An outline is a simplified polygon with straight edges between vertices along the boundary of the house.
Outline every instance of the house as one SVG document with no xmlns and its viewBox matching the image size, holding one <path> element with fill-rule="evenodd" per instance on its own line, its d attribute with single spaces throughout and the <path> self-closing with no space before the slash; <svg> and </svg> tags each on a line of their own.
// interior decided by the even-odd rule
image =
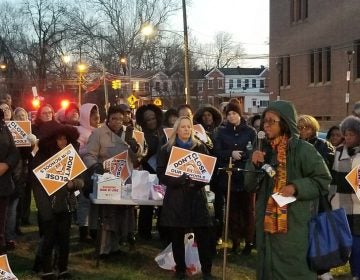
<svg viewBox="0 0 360 280">
<path fill-rule="evenodd" d="M 325 129 L 340 122 L 346 116 L 351 113 L 354 103 L 360 100 L 360 35 L 357 28 L 360 24 L 360 1 L 356 0 L 339 1 L 317 0 L 270 0 L 270 32 L 269 91 L 275 93 L 270 96 L 272 100 L 278 98 L 292 101 L 300 114 L 311 114 L 320 121 L 321 126 Z"/>
</svg>

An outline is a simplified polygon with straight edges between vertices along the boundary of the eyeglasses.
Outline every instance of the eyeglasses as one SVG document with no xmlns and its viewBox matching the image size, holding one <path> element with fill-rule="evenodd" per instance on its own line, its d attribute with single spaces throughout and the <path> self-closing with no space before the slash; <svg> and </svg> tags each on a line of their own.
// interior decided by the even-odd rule
<svg viewBox="0 0 360 280">
<path fill-rule="evenodd" d="M 268 119 L 263 119 L 263 124 L 265 125 L 266 124 L 271 126 L 275 124 L 276 123 L 280 122 L 280 120 Z"/>
<path fill-rule="evenodd" d="M 48 115 L 54 113 L 51 111 L 44 111 L 40 114 L 44 115 Z"/>
<path fill-rule="evenodd" d="M 298 130 L 308 129 L 312 127 L 309 126 L 297 126 Z"/>
</svg>

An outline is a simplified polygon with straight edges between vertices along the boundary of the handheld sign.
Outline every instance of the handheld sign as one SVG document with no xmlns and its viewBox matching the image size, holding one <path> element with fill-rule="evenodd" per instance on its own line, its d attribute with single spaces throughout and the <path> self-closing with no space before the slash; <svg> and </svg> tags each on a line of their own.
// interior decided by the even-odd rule
<svg viewBox="0 0 360 280">
<path fill-rule="evenodd" d="M 76 177 L 84 171 L 86 170 L 86 167 L 77 153 L 73 146 L 70 144 L 40 165 L 33 170 L 33 172 L 40 182 L 49 196 L 54 193 L 62 187 L 70 180 Z"/>
<path fill-rule="evenodd" d="M 164 133 L 166 137 L 167 142 L 168 141 L 172 134 L 174 130 L 173 128 L 163 128 Z"/>
<path fill-rule="evenodd" d="M 131 174 L 130 168 L 128 164 L 128 151 L 124 151 L 124 152 L 118 154 L 104 161 L 103 164 L 104 169 L 109 171 L 112 174 L 117 177 L 121 178 L 124 183 L 130 176 Z"/>
<path fill-rule="evenodd" d="M 194 133 L 196 137 L 204 143 L 206 143 L 208 140 L 206 132 L 204 128 L 201 124 L 197 124 L 193 126 L 194 130 Z M 174 129 L 172 128 L 164 128 L 163 130 L 167 140 L 169 140 L 169 139 L 174 131 Z"/>
<path fill-rule="evenodd" d="M 215 165 L 217 159 L 214 157 L 173 146 L 171 152 L 167 166 L 165 175 L 174 177 L 178 177 L 185 173 L 189 175 L 191 179 L 202 182 L 209 182 L 213 173 Z"/>
<path fill-rule="evenodd" d="M 354 168 L 347 174 L 345 178 L 354 190 L 355 193 L 358 199 L 360 200 L 360 165 L 359 165 Z"/>
<path fill-rule="evenodd" d="M 206 143 L 208 140 L 206 132 L 204 128 L 201 124 L 197 124 L 195 125 L 194 126 L 194 132 L 195 136 L 196 136 L 204 143 Z"/>
<path fill-rule="evenodd" d="M 142 131 L 134 130 L 133 132 L 133 136 L 138 144 L 143 147 L 144 147 L 145 140 L 144 133 Z"/>
<path fill-rule="evenodd" d="M 3 280 L 17 280 L 17 278 L 13 273 L 10 267 L 7 257 L 7 255 L 1 255 L 0 258 L 0 279 Z"/>
<path fill-rule="evenodd" d="M 28 134 L 31 134 L 31 122 L 29 121 L 6 121 L 7 126 L 9 129 L 13 137 L 16 146 L 19 147 L 29 147 L 32 145 L 31 144 L 27 137 Z"/>
</svg>

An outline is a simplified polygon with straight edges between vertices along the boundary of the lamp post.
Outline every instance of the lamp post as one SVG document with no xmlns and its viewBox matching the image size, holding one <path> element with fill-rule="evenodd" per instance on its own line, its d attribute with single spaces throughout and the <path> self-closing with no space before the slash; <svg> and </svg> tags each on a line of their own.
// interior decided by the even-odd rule
<svg viewBox="0 0 360 280">
<path fill-rule="evenodd" d="M 349 109 L 350 93 L 350 88 L 351 70 L 351 64 L 354 52 L 353 50 L 347 50 L 346 52 L 347 56 L 348 68 L 346 76 L 347 86 L 347 91 L 345 96 L 346 110 L 346 114 L 348 117 L 349 113 Z"/>
<path fill-rule="evenodd" d="M 141 31 L 143 35 L 148 37 L 153 35 L 158 32 L 156 31 L 168 32 L 176 35 L 181 37 L 183 40 L 184 65 L 184 81 L 185 83 L 184 88 L 185 102 L 190 105 L 191 101 L 190 94 L 190 87 L 189 68 L 190 70 L 189 63 L 189 54 L 188 39 L 187 24 L 186 9 L 185 0 L 183 0 L 183 22 L 184 27 L 183 36 L 176 32 L 171 30 L 163 30 L 165 29 L 157 30 L 153 30 L 155 29 L 153 25 L 148 23 L 149 24 L 145 24 L 142 28 Z"/>
<path fill-rule="evenodd" d="M 78 90 L 78 101 L 79 107 L 81 106 L 82 96 L 82 92 L 81 88 L 82 84 L 82 80 L 83 72 L 84 74 L 87 68 L 87 65 L 83 63 L 80 61 L 81 62 L 77 65 L 77 69 L 79 73 L 78 79 L 79 77 Z"/>
<path fill-rule="evenodd" d="M 281 61 L 280 60 L 276 62 L 276 66 L 278 73 L 278 91 L 277 100 L 281 100 L 281 84 L 282 76 L 283 66 Z"/>
</svg>

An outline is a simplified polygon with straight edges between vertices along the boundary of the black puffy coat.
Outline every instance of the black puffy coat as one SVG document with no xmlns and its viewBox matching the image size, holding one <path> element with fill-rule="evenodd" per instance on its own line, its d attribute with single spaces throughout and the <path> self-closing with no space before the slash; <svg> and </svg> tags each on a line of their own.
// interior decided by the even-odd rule
<svg viewBox="0 0 360 280">
<path fill-rule="evenodd" d="M 204 187 L 206 183 L 191 180 L 187 180 L 184 182 L 183 178 L 177 178 L 165 175 L 166 168 L 170 154 L 166 145 L 161 148 L 158 156 L 157 165 L 157 174 L 161 183 L 167 186 L 167 188 L 163 203 L 163 208 L 161 214 L 160 224 L 163 226 L 188 228 L 199 227 L 206 227 L 211 225 L 211 221 L 208 206 L 207 199 Z M 191 150 L 204 154 L 208 154 L 207 148 L 204 144 L 200 143 Z"/>
</svg>

